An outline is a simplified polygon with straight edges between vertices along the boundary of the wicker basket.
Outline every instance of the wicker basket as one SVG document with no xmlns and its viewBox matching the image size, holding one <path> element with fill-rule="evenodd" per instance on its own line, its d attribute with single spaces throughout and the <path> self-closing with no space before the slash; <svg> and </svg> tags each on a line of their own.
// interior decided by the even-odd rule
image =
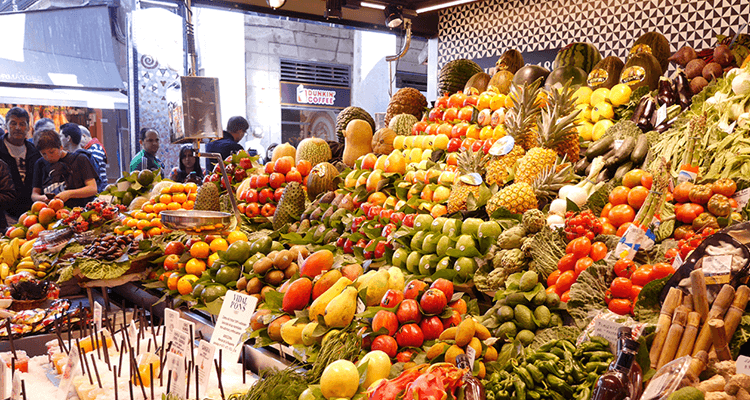
<svg viewBox="0 0 750 400">
<path fill-rule="evenodd" d="M 48 302 L 46 298 L 38 300 L 14 300 L 9 307 L 9 309 L 16 312 L 21 311 L 39 308 L 44 308 L 45 303 Z"/>
</svg>

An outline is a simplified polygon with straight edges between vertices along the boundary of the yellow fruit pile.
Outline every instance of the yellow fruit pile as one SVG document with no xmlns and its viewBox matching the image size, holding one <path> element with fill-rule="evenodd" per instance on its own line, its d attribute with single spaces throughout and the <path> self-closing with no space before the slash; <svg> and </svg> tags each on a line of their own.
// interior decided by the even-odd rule
<svg viewBox="0 0 750 400">
<path fill-rule="evenodd" d="M 486 372 L 484 363 L 497 360 L 498 354 L 496 349 L 492 346 L 488 346 L 482 342 L 491 337 L 489 330 L 480 323 L 476 322 L 471 318 L 467 318 L 460 323 L 457 327 L 451 327 L 443 331 L 434 345 L 428 349 L 426 355 L 428 360 L 435 362 L 441 355 L 444 361 L 456 365 L 456 356 L 470 352 L 474 352 L 475 356 L 474 359 L 479 360 L 479 369 L 476 373 L 480 379 L 484 378 Z M 447 341 L 453 341 L 452 344 Z"/>
<path fill-rule="evenodd" d="M 46 262 L 40 263 L 37 266 L 32 259 L 30 254 L 36 239 L 28 240 L 17 238 L 10 239 L 4 238 L 0 243 L 0 279 L 4 280 L 9 276 L 15 273 L 25 271 L 30 273 L 39 278 L 45 277 L 50 264 Z"/>
<path fill-rule="evenodd" d="M 158 195 L 155 196 L 143 204 L 140 210 L 131 211 L 122 221 L 122 225 L 115 228 L 114 233 L 125 235 L 132 233 L 136 236 L 142 234 L 146 237 L 153 237 L 169 231 L 164 229 L 161 222 L 160 213 L 165 210 L 178 210 L 182 209 L 189 210 L 193 210 L 197 189 L 196 183 L 173 183 L 163 187 Z"/>
<path fill-rule="evenodd" d="M 590 87 L 583 86 L 576 91 L 574 95 L 577 99 L 577 107 L 581 112 L 578 117 L 579 123 L 578 129 L 579 135 L 583 140 L 591 141 L 595 141 L 601 138 L 606 130 L 615 123 L 611 120 L 615 117 L 615 108 L 626 104 L 630 101 L 631 91 L 630 87 L 626 84 L 617 84 L 610 89 L 604 88 L 600 88 L 593 91 Z"/>
</svg>

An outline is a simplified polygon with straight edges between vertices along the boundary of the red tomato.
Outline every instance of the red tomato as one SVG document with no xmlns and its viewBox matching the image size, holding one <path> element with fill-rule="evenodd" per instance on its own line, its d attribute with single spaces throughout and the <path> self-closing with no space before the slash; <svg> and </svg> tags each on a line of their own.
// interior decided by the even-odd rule
<svg viewBox="0 0 750 400">
<path fill-rule="evenodd" d="M 613 298 L 610 288 L 605 291 L 604 300 L 608 306 L 609 304 Z"/>
<path fill-rule="evenodd" d="M 637 268 L 635 264 L 632 260 L 624 259 L 619 259 L 614 266 L 614 272 L 618 277 L 631 278 L 633 273 Z"/>
<path fill-rule="evenodd" d="M 635 210 L 630 205 L 626 204 L 618 204 L 613 207 L 608 214 L 608 218 L 613 225 L 618 227 L 623 224 L 627 222 L 633 222 L 635 215 Z"/>
<path fill-rule="evenodd" d="M 611 203 L 606 203 L 601 212 L 600 217 L 604 218 L 608 218 L 610 212 L 613 206 Z"/>
<path fill-rule="evenodd" d="M 556 286 L 554 285 L 550 285 L 545 291 L 548 295 L 551 294 L 555 293 L 556 295 Z"/>
<path fill-rule="evenodd" d="M 415 355 L 414 351 L 408 349 L 402 351 L 397 354 L 396 358 L 398 362 L 406 363 L 407 362 L 411 361 L 414 355 Z"/>
<path fill-rule="evenodd" d="M 602 230 L 601 234 L 608 235 L 615 235 L 617 231 L 617 229 L 611 223 L 607 222 L 602 222 Z"/>
<path fill-rule="evenodd" d="M 650 275 L 653 269 L 652 265 L 645 264 L 635 270 L 631 276 L 631 280 L 633 284 L 641 287 L 651 281 Z"/>
<path fill-rule="evenodd" d="M 675 210 L 675 217 L 677 221 L 687 224 L 691 224 L 700 214 L 704 212 L 704 209 L 701 205 L 692 203 L 686 203 L 681 206 Z"/>
<path fill-rule="evenodd" d="M 576 280 L 576 275 L 574 270 L 569 270 L 562 273 L 558 279 L 556 285 L 556 291 L 558 295 L 562 296 L 562 294 L 569 290 L 572 285 Z"/>
<path fill-rule="evenodd" d="M 666 277 L 675 272 L 675 271 L 671 264 L 662 262 L 663 263 L 658 263 L 653 265 L 653 269 L 650 275 L 650 280 L 660 279 Z"/>
<path fill-rule="evenodd" d="M 566 247 L 566 253 L 574 255 L 576 259 L 580 259 L 589 255 L 591 248 L 591 241 L 586 237 L 581 237 L 571 241 Z"/>
<path fill-rule="evenodd" d="M 550 287 L 555 285 L 558 279 L 562 272 L 558 269 L 559 270 L 556 270 L 548 276 L 547 281 L 547 286 Z"/>
<path fill-rule="evenodd" d="M 577 276 L 591 265 L 592 265 L 594 261 L 592 258 L 588 257 L 583 257 L 576 262 L 575 267 L 575 272 L 576 278 Z"/>
<path fill-rule="evenodd" d="M 632 309 L 632 304 L 629 299 L 625 299 L 615 298 L 610 301 L 608 305 L 609 310 L 617 314 L 622 315 L 626 315 L 631 313 Z"/>
<path fill-rule="evenodd" d="M 558 265 L 558 271 L 564 272 L 570 270 L 574 270 L 576 262 L 578 258 L 573 254 L 566 254 L 559 260 Z"/>
<path fill-rule="evenodd" d="M 564 292 L 562 296 L 560 297 L 560 301 L 566 303 L 569 301 L 570 297 L 570 290 L 569 290 L 565 292 Z"/>
<path fill-rule="evenodd" d="M 613 297 L 618 298 L 629 298 L 631 293 L 632 287 L 632 282 L 630 279 L 622 277 L 618 277 L 613 280 L 610 289 Z"/>
<path fill-rule="evenodd" d="M 642 287 L 641 286 L 633 285 L 631 289 L 631 292 L 630 299 L 634 305 L 636 303 L 638 296 L 642 289 Z"/>
<path fill-rule="evenodd" d="M 422 331 L 420 327 L 416 324 L 409 324 L 403 325 L 395 335 L 396 341 L 400 347 L 421 347 L 424 341 L 424 336 Z"/>
<path fill-rule="evenodd" d="M 589 256 L 593 259 L 594 262 L 601 260 L 605 258 L 608 250 L 605 243 L 601 242 L 593 242 L 591 249 Z"/>
<path fill-rule="evenodd" d="M 615 234 L 617 236 L 621 237 L 625 235 L 625 233 L 629 227 L 629 226 L 633 224 L 632 222 L 626 222 L 621 225 L 620 225 Z"/>
</svg>

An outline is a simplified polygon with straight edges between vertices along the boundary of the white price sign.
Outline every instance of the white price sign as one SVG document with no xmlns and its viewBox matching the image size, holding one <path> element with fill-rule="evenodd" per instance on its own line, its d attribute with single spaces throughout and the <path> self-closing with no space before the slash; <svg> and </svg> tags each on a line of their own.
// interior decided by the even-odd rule
<svg viewBox="0 0 750 400">
<path fill-rule="evenodd" d="M 226 359 L 232 362 L 236 362 L 239 357 L 241 348 L 241 338 L 249 326 L 250 319 L 256 308 L 257 302 L 257 298 L 235 291 L 228 291 L 225 296 L 219 316 L 218 316 L 215 328 L 211 338 L 211 343 L 222 350 L 226 355 Z"/>
</svg>

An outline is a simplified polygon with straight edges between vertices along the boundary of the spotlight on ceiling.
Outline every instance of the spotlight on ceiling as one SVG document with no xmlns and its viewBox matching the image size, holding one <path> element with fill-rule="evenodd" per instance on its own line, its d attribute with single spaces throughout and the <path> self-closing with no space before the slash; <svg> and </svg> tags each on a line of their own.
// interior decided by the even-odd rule
<svg viewBox="0 0 750 400">
<path fill-rule="evenodd" d="M 286 2 L 286 0 L 266 0 L 267 4 L 274 9 L 276 9 L 280 8 L 284 6 Z"/>
<path fill-rule="evenodd" d="M 333 18 L 336 19 L 342 19 L 342 0 L 326 0 L 326 8 L 324 16 L 327 19 Z"/>
<path fill-rule="evenodd" d="M 399 26 L 403 23 L 403 7 L 399 5 L 389 5 L 384 8 L 385 19 L 386 25 L 390 28 L 395 28 Z"/>
</svg>

